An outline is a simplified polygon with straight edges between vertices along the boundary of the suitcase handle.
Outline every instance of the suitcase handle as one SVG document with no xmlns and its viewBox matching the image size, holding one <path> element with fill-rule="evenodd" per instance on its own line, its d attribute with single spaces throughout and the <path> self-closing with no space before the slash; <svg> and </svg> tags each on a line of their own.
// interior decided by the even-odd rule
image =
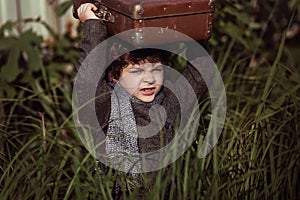
<svg viewBox="0 0 300 200">
<path fill-rule="evenodd" d="M 115 17 L 111 14 L 112 13 L 108 11 L 107 7 L 103 6 L 104 5 L 99 5 L 98 8 L 97 12 L 94 14 L 103 21 L 105 22 L 109 22 L 114 23 L 115 21 Z"/>
</svg>

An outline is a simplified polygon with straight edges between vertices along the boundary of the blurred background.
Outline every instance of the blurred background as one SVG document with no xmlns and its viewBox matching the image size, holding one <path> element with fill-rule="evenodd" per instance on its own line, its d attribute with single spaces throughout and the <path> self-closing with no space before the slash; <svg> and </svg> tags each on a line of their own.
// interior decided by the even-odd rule
<svg viewBox="0 0 300 200">
<path fill-rule="evenodd" d="M 68 24 L 72 23 L 76 24 L 79 20 L 74 19 L 72 15 L 71 1 L 55 0 L 57 1 L 45 0 L 10 0 L 12 1 L 4 0 L 0 0 L 0 24 L 3 24 L 8 21 L 21 21 L 30 18 L 35 19 L 39 19 L 47 23 L 55 32 L 61 36 L 66 31 Z M 37 23 L 35 24 L 25 24 L 19 27 L 19 31 L 29 29 L 33 29 L 38 35 L 43 35 L 44 39 L 49 39 L 51 36 L 48 31 L 43 25 Z M 73 31 L 75 35 L 77 30 L 73 29 Z"/>
<path fill-rule="evenodd" d="M 163 199 L 167 181 L 171 183 L 177 191 L 175 199 L 300 199 L 300 57 L 300 0 L 273 0 L 257 1 L 217 0 L 213 26 L 213 34 L 209 42 L 212 50 L 211 54 L 220 72 L 225 84 L 228 104 L 226 122 L 218 144 L 208 156 L 201 159 L 197 157 L 210 117 L 210 103 L 208 98 L 201 103 L 203 114 L 200 123 L 199 135 L 190 149 L 178 160 L 171 165 L 170 176 L 162 178 L 155 185 L 145 186 L 148 199 Z M 72 17 L 71 0 L 0 0 L 0 199 L 111 199 L 111 188 L 116 175 L 109 170 L 103 174 L 96 170 L 97 162 L 86 151 L 77 135 L 72 116 L 72 101 L 71 97 L 73 80 L 76 75 L 79 54 L 77 46 L 81 36 L 81 24 Z"/>
</svg>

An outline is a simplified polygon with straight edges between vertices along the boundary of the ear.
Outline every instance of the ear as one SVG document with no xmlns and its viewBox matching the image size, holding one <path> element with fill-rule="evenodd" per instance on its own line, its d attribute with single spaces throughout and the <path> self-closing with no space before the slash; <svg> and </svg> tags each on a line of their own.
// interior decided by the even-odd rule
<svg viewBox="0 0 300 200">
<path fill-rule="evenodd" d="M 119 80 L 115 79 L 111 72 L 109 72 L 108 77 L 109 81 L 111 81 L 115 83 L 119 82 L 117 81 Z"/>
</svg>

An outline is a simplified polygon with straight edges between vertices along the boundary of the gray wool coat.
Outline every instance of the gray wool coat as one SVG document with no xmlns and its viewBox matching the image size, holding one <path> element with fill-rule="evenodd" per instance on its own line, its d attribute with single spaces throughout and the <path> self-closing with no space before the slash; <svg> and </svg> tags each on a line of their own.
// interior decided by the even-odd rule
<svg viewBox="0 0 300 200">
<path fill-rule="evenodd" d="M 199 103 L 192 101 L 184 86 L 173 80 L 171 89 L 164 87 L 163 88 L 165 96 L 161 104 L 165 109 L 167 117 L 163 124 L 163 128 L 156 135 L 146 138 L 138 138 L 138 142 L 139 152 L 143 153 L 152 152 L 161 148 L 170 142 L 175 137 L 175 131 L 178 121 L 182 117 L 188 117 L 190 110 L 186 110 L 182 113 L 180 102 L 174 93 L 175 90 L 185 97 L 184 103 L 192 108 Z M 87 20 L 83 25 L 83 35 L 79 44 L 80 56 L 79 62 L 81 65 L 87 56 L 94 48 L 108 37 L 105 25 L 98 20 Z M 99 76 L 99 81 L 95 95 L 102 95 L 101 98 L 97 98 L 95 102 L 95 108 L 98 121 L 105 134 L 107 130 L 109 122 L 111 103 L 110 101 L 111 95 L 110 96 L 111 88 L 103 76 Z M 203 76 L 213 77 L 213 71 L 208 70 L 206 74 L 201 75 L 192 65 L 188 64 L 181 74 L 189 83 L 193 89 L 198 99 L 200 99 L 207 92 L 207 86 L 203 79 Z M 149 111 L 151 106 L 144 104 L 136 103 L 132 102 L 132 106 L 137 126 L 145 126 L 150 123 Z M 205 65 L 209 62 L 207 57 L 205 56 L 197 60 L 198 64 Z"/>
</svg>

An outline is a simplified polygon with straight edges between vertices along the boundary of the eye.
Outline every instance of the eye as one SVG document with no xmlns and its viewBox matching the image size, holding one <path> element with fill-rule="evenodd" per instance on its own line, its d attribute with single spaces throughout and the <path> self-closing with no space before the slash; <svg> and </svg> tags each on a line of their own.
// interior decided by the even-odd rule
<svg viewBox="0 0 300 200">
<path fill-rule="evenodd" d="M 136 74 L 140 74 L 142 71 L 142 69 L 133 68 L 135 69 L 131 69 L 130 68 L 129 73 Z"/>
<path fill-rule="evenodd" d="M 159 66 L 155 68 L 151 71 L 156 72 L 162 72 L 163 71 L 163 67 L 161 66 Z"/>
</svg>

